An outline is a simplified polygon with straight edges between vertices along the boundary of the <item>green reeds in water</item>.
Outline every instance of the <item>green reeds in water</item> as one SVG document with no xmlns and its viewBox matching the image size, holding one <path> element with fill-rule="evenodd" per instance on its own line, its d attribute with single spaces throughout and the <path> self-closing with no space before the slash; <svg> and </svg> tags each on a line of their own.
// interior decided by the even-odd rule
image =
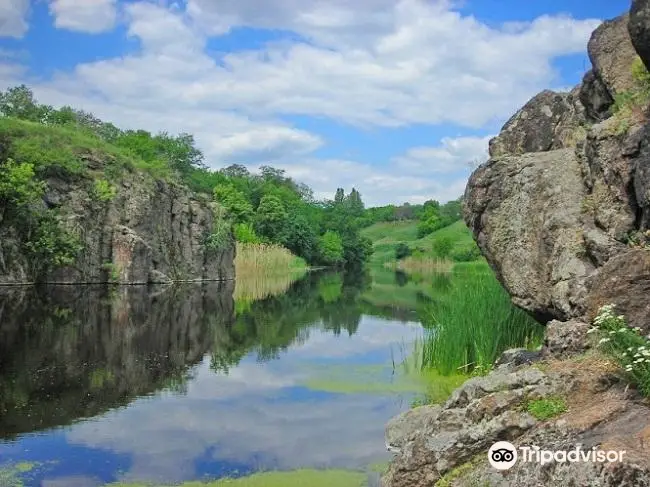
<svg viewBox="0 0 650 487">
<path fill-rule="evenodd" d="M 440 291 L 426 308 L 421 318 L 426 331 L 421 346 L 421 366 L 425 369 L 432 369 L 443 375 L 462 373 L 468 374 L 480 370 L 488 370 L 504 350 L 518 347 L 535 348 L 541 344 L 543 335 L 543 327 L 525 312 L 512 304 L 509 296 L 502 287 L 486 264 L 481 265 L 463 266 L 454 269 L 451 284 L 446 290 L 438 287 Z"/>
</svg>

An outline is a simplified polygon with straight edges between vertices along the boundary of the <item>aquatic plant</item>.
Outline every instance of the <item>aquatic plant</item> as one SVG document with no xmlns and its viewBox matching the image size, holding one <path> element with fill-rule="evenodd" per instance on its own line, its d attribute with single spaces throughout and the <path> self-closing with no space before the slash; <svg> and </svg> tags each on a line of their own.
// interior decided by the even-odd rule
<svg viewBox="0 0 650 487">
<path fill-rule="evenodd" d="M 434 369 L 445 375 L 461 372 L 470 373 L 479 366 L 485 370 L 490 368 L 501 352 L 509 348 L 518 347 L 534 347 L 541 344 L 543 329 L 532 317 L 512 304 L 509 296 L 499 283 L 487 265 L 488 264 L 455 267 L 449 288 L 438 293 L 422 314 L 421 319 L 426 328 L 422 349 L 422 367 Z"/>
</svg>

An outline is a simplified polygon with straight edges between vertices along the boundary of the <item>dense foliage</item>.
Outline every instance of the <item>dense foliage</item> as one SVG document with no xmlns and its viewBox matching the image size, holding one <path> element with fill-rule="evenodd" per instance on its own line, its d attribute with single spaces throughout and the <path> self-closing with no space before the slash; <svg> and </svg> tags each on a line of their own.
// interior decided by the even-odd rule
<svg viewBox="0 0 650 487">
<path fill-rule="evenodd" d="M 185 184 L 195 191 L 211 195 L 225 210 L 224 221 L 216 224 L 213 235 L 207 237 L 206 244 L 216 248 L 228 242 L 227 234 L 231 228 L 236 239 L 244 243 L 264 243 L 281 245 L 313 265 L 353 266 L 363 263 L 372 251 L 372 243 L 358 232 L 366 223 L 367 215 L 361 195 L 354 188 L 347 194 L 339 187 L 333 201 L 316 201 L 310 188 L 286 176 L 284 170 L 262 165 L 258 174 L 250 173 L 246 167 L 235 163 L 216 172 L 204 166 L 204 157 L 190 134 L 171 135 L 165 132 L 153 134 L 143 130 L 123 130 L 88 113 L 68 107 L 56 108 L 38 103 L 29 88 L 23 85 L 0 92 L 0 132 L 9 142 L 0 155 L 0 163 L 5 164 L 11 156 L 17 162 L 17 169 L 6 169 L 1 178 L 18 178 L 26 171 L 36 183 L 52 176 L 71 178 L 88 176 L 89 160 L 87 155 L 102 154 L 101 168 L 104 175 L 93 177 L 92 194 L 97 201 L 106 203 L 116 196 L 116 183 L 122 171 L 137 169 L 147 171 L 154 177 Z M 56 139 L 64 143 L 52 143 Z"/>
</svg>

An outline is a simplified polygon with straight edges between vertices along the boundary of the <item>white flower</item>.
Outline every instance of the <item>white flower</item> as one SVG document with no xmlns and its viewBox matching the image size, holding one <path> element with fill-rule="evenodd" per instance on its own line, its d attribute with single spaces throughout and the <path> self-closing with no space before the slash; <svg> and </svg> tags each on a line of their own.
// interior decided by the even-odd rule
<svg viewBox="0 0 650 487">
<path fill-rule="evenodd" d="M 599 328 L 593 327 L 592 327 L 587 330 L 587 334 L 591 334 L 599 330 L 597 329 Z"/>
<path fill-rule="evenodd" d="M 629 328 L 624 327 L 621 328 L 617 331 L 623 333 L 629 330 L 627 329 Z"/>
<path fill-rule="evenodd" d="M 600 339 L 598 343 L 599 345 L 605 343 L 609 342 L 611 340 L 608 338 L 604 338 Z"/>
<path fill-rule="evenodd" d="M 633 370 L 633 369 L 632 365 L 627 365 L 625 368 L 625 370 L 629 372 Z"/>
</svg>

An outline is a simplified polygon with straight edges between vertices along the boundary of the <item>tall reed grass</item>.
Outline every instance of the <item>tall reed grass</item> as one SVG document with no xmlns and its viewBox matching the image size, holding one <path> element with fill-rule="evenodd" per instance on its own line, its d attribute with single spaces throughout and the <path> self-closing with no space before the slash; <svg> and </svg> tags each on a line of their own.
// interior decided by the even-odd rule
<svg viewBox="0 0 650 487">
<path fill-rule="evenodd" d="M 304 260 L 294 255 L 286 249 L 279 246 L 263 244 L 251 244 L 237 243 L 237 252 L 235 263 L 236 280 L 234 297 L 240 307 L 247 301 L 254 301 L 281 294 L 287 291 L 291 284 L 305 275 L 308 269 Z"/>
<path fill-rule="evenodd" d="M 525 312 L 512 304 L 509 296 L 486 265 L 482 266 L 463 266 L 460 270 L 454 269 L 451 286 L 445 291 L 436 296 L 424 313 L 423 322 L 426 328 L 422 346 L 422 367 L 436 370 L 441 374 L 469 373 L 478 368 L 485 370 L 490 368 L 501 353 L 508 348 L 521 347 L 532 348 L 541 345 L 544 328 Z"/>
</svg>

